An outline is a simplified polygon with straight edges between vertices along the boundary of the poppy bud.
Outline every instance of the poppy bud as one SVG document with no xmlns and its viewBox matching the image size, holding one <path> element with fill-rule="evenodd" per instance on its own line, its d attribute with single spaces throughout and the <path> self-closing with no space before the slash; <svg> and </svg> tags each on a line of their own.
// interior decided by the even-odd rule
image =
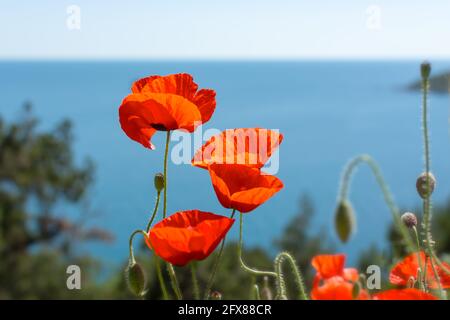
<svg viewBox="0 0 450 320">
<path fill-rule="evenodd" d="M 357 282 L 353 285 L 352 292 L 352 299 L 357 299 L 359 297 L 361 290 L 361 284 L 358 282 Z"/>
<path fill-rule="evenodd" d="M 143 269 L 137 262 L 130 262 L 125 271 L 126 279 L 129 289 L 132 293 L 141 298 L 145 293 L 146 283 L 146 277 Z"/>
<path fill-rule="evenodd" d="M 339 238 L 342 242 L 347 242 L 354 230 L 355 224 L 355 217 L 353 209 L 349 201 L 345 200 L 341 200 L 338 205 L 335 215 L 335 227 L 337 234 Z"/>
<path fill-rule="evenodd" d="M 433 192 L 436 184 L 436 180 L 434 176 L 431 172 L 427 175 L 429 180 L 427 183 L 427 176 L 426 172 L 423 172 L 417 179 L 416 183 L 416 187 L 417 191 L 420 196 L 420 197 L 424 199 L 429 197 Z M 428 188 L 428 184 L 429 182 L 430 192 L 427 192 Z"/>
<path fill-rule="evenodd" d="M 217 291 L 213 291 L 212 293 L 211 291 L 210 298 L 213 300 L 222 300 L 222 295 L 221 293 Z"/>
<path fill-rule="evenodd" d="M 411 276 L 410 278 L 409 276 L 406 287 L 409 288 L 414 288 L 416 283 L 416 279 L 415 278 Z"/>
<path fill-rule="evenodd" d="M 155 188 L 157 191 L 157 192 L 161 192 L 164 188 L 165 186 L 164 179 L 164 175 L 161 173 L 157 173 L 154 178 L 154 182 Z"/>
<path fill-rule="evenodd" d="M 428 79 L 431 71 L 431 66 L 429 62 L 425 61 L 421 64 L 421 75 L 423 80 Z"/>
<path fill-rule="evenodd" d="M 417 218 L 414 213 L 409 212 L 405 212 L 401 217 L 401 219 L 404 225 L 409 228 L 412 228 L 417 226 Z"/>
</svg>

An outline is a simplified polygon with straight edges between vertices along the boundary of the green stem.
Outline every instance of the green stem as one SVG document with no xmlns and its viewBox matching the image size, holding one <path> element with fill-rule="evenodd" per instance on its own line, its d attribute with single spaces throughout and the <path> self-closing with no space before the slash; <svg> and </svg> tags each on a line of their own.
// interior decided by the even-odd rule
<svg viewBox="0 0 450 320">
<path fill-rule="evenodd" d="M 200 291 L 196 273 L 196 266 L 195 261 L 194 261 L 190 263 L 191 276 L 193 288 L 193 292 L 195 300 L 200 300 Z"/>
<path fill-rule="evenodd" d="M 170 140 L 170 131 L 167 131 L 166 140 L 165 150 L 164 159 L 164 166 L 163 170 L 164 180 L 164 188 L 163 193 L 164 191 L 163 198 L 163 218 L 165 218 L 167 213 L 167 191 L 168 187 L 167 170 L 168 159 L 168 155 Z"/>
<path fill-rule="evenodd" d="M 308 296 L 307 296 L 304 283 L 303 278 L 297 265 L 295 260 L 289 253 L 285 252 L 281 252 L 275 259 L 275 270 L 277 274 L 277 277 L 279 293 L 278 293 L 281 298 L 286 297 L 287 295 L 283 272 L 282 271 L 282 265 L 285 259 L 288 261 L 290 265 L 294 275 L 294 279 L 298 290 L 298 299 L 303 300 L 308 300 Z"/>
<path fill-rule="evenodd" d="M 257 300 L 261 300 L 260 292 L 259 288 L 257 284 L 254 284 L 253 289 L 254 299 Z"/>
<path fill-rule="evenodd" d="M 243 270 L 251 274 L 255 275 L 264 276 L 268 276 L 277 277 L 277 273 L 269 271 L 262 271 L 251 268 L 246 265 L 243 260 L 242 256 L 243 236 L 242 238 L 243 230 L 243 215 L 244 214 L 240 213 L 240 229 L 239 236 L 238 255 L 240 263 L 240 264 Z"/>
<path fill-rule="evenodd" d="M 352 174 L 359 164 L 364 163 L 368 164 L 383 194 L 383 198 L 391 213 L 395 226 L 402 236 L 405 242 L 405 245 L 408 252 L 414 252 L 414 243 L 407 229 L 401 221 L 400 212 L 394 201 L 391 193 L 378 165 L 370 155 L 363 154 L 352 159 L 344 170 L 344 174 L 341 181 L 340 190 L 339 195 L 340 199 L 348 199 L 348 192 L 351 180 Z"/>
<path fill-rule="evenodd" d="M 168 159 L 168 155 L 170 140 L 170 131 L 167 131 L 164 158 L 164 166 L 163 171 L 164 179 L 163 202 L 163 218 L 166 218 L 167 214 L 167 198 L 168 182 L 167 175 Z M 178 299 L 182 299 L 181 289 L 180 289 L 179 285 L 174 268 L 171 263 L 167 263 L 167 267 L 172 286 L 175 293 Z"/>
<path fill-rule="evenodd" d="M 133 240 L 136 234 L 141 234 L 145 237 L 143 238 L 147 238 L 147 234 L 142 230 L 136 230 L 130 235 L 129 242 L 129 254 L 130 264 L 134 264 L 136 262 L 134 257 L 133 244 Z"/>
<path fill-rule="evenodd" d="M 160 285 L 164 300 L 168 300 L 169 298 L 168 292 L 166 287 L 161 269 L 160 263 L 160 259 L 159 257 L 155 255 L 154 258 L 156 271 L 157 275 Z"/>
<path fill-rule="evenodd" d="M 423 200 L 424 218 L 424 228 L 426 241 L 425 242 L 433 273 L 438 285 L 439 293 L 441 298 L 445 297 L 442 290 L 440 278 L 435 266 L 433 257 L 435 256 L 434 250 L 432 246 L 433 243 L 431 230 L 432 212 L 431 192 L 430 174 L 430 170 L 431 166 L 430 161 L 430 149 L 429 145 L 428 122 L 428 99 L 429 81 L 428 77 L 422 77 L 422 89 L 423 93 L 422 98 L 422 117 L 423 137 L 424 147 L 425 169 L 427 191 L 426 196 Z"/>
<path fill-rule="evenodd" d="M 176 276 L 175 271 L 172 264 L 168 263 L 167 264 L 167 268 L 171 281 L 172 288 L 178 300 L 182 300 L 182 295 L 180 287 Z"/>
<path fill-rule="evenodd" d="M 147 233 L 148 233 L 155 218 L 158 210 L 160 200 L 160 196 L 161 192 L 157 192 L 157 196 L 155 206 L 151 217 L 147 225 L 146 229 Z"/>
<path fill-rule="evenodd" d="M 218 254 L 217 254 L 213 265 L 213 269 L 208 281 L 205 291 L 205 294 L 204 299 L 208 301 L 210 293 L 212 287 L 214 283 L 215 276 L 217 272 L 219 264 L 220 264 L 221 257 L 223 253 L 224 248 L 226 239 L 226 235 L 222 241 Z M 233 219 L 236 211 L 237 210 L 233 209 L 231 214 L 230 219 Z"/>
<path fill-rule="evenodd" d="M 417 251 L 417 253 L 419 268 L 420 273 L 418 274 L 420 275 L 418 280 L 419 282 L 420 289 L 423 291 L 426 291 L 426 283 L 425 285 L 426 277 L 424 271 L 424 264 L 422 264 L 421 254 L 421 250 L 418 232 L 417 233 L 417 229 L 414 225 L 413 229 L 416 241 Z"/>
</svg>

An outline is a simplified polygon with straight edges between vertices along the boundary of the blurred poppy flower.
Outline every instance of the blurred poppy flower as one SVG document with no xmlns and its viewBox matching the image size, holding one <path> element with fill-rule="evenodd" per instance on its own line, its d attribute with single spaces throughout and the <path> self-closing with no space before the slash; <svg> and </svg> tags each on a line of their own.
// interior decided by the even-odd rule
<svg viewBox="0 0 450 320">
<path fill-rule="evenodd" d="M 188 74 L 174 74 L 166 76 L 153 76 L 141 79 L 135 82 L 132 87 L 132 94 L 128 95 L 123 101 L 119 109 L 119 117 L 121 126 L 128 137 L 140 143 L 146 148 L 155 149 L 150 140 L 153 135 L 156 131 L 166 131 L 179 129 L 183 129 L 193 133 L 196 127 L 210 119 L 215 109 L 216 104 L 215 97 L 215 91 L 210 89 L 204 89 L 198 90 L 198 86 L 193 80 L 192 76 Z"/>
<path fill-rule="evenodd" d="M 312 265 L 317 272 L 314 280 L 314 284 L 318 284 L 322 280 L 326 280 L 333 277 L 340 277 L 347 281 L 355 282 L 359 279 L 358 271 L 354 268 L 344 268 L 346 258 L 344 254 L 336 254 L 332 255 L 318 255 L 312 258 Z"/>
<path fill-rule="evenodd" d="M 324 281 L 322 285 L 313 286 L 311 293 L 311 298 L 314 300 L 367 300 L 371 298 L 365 289 L 360 291 L 357 297 L 353 297 L 353 291 L 355 284 L 351 282 L 347 281 L 342 277 L 338 276 L 334 276 Z"/>
<path fill-rule="evenodd" d="M 255 168 L 262 168 L 282 141 L 283 137 L 281 134 L 273 130 L 258 128 L 238 128 L 236 129 L 228 129 L 217 135 L 211 138 L 197 151 L 192 160 L 192 165 L 202 168 L 207 169 L 209 164 L 240 164 Z"/>
<path fill-rule="evenodd" d="M 414 288 L 408 289 L 394 289 L 381 292 L 377 294 L 373 295 L 373 300 L 437 300 L 437 298 L 430 294 Z"/>
<path fill-rule="evenodd" d="M 360 290 L 358 297 L 353 298 L 353 290 L 355 283 L 359 278 L 358 271 L 353 268 L 344 268 L 346 257 L 342 254 L 336 254 L 334 255 L 318 255 L 312 258 L 312 265 L 317 272 L 313 281 L 313 287 L 311 293 L 312 298 L 316 300 L 348 300 L 357 299 L 364 300 L 369 298 L 368 293 L 364 290 Z"/>
<path fill-rule="evenodd" d="M 401 286 L 407 286 L 410 278 L 417 280 L 419 266 L 418 257 L 418 253 L 412 253 L 406 257 L 401 261 L 394 266 L 389 276 L 389 281 L 393 284 Z M 438 283 L 435 277 L 431 264 L 430 258 L 427 258 L 424 252 L 422 250 L 420 253 L 420 258 L 422 265 L 426 262 L 426 281 L 428 286 L 433 289 L 438 289 Z M 448 274 L 437 265 L 435 265 L 436 270 L 440 278 L 442 288 L 450 288 L 450 275 Z M 446 268 L 450 269 L 450 265 L 446 263 L 443 263 Z"/>
<path fill-rule="evenodd" d="M 178 212 L 166 218 L 153 226 L 149 232 L 147 240 L 147 244 L 149 248 L 154 250 L 157 255 L 166 261 L 178 266 L 182 266 L 193 260 L 202 260 L 210 255 L 224 237 L 234 222 L 234 219 L 207 212 L 196 210 Z"/>
<path fill-rule="evenodd" d="M 248 167 L 244 165 L 212 164 L 208 168 L 214 189 L 220 203 L 226 208 L 236 209 L 240 212 L 245 213 L 253 210 L 262 204 L 283 188 L 283 183 L 275 176 L 263 174 L 259 169 Z"/>
</svg>

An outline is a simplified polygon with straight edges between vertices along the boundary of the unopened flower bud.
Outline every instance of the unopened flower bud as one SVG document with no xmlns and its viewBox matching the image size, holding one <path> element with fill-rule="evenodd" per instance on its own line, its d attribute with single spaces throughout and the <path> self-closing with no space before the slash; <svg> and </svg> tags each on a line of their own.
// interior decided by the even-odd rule
<svg viewBox="0 0 450 320">
<path fill-rule="evenodd" d="M 137 262 L 130 262 L 126 269 L 125 273 L 126 277 L 126 281 L 130 291 L 134 294 L 139 297 L 143 296 L 145 294 L 146 282 L 146 277 L 143 269 Z"/>
<path fill-rule="evenodd" d="M 359 296 L 361 291 L 361 284 L 359 282 L 355 282 L 357 283 L 354 283 L 352 290 L 352 299 L 358 299 Z"/>
<path fill-rule="evenodd" d="M 406 212 L 401 216 L 401 220 L 406 227 L 411 228 L 416 227 L 418 222 L 417 219 L 416 215 L 410 212 Z"/>
<path fill-rule="evenodd" d="M 355 217 L 353 209 L 349 201 L 345 200 L 341 200 L 338 205 L 335 215 L 335 227 L 337 234 L 339 238 L 342 242 L 347 242 L 353 232 L 355 228 Z"/>
<path fill-rule="evenodd" d="M 429 62 L 425 61 L 421 64 L 421 75 L 424 80 L 429 78 L 431 71 L 431 66 Z"/>
<path fill-rule="evenodd" d="M 433 192 L 435 188 L 436 182 L 436 180 L 434 176 L 431 172 L 428 174 L 428 180 L 426 172 L 423 172 L 417 179 L 416 183 L 416 187 L 417 191 L 420 196 L 420 197 L 424 199 L 429 197 Z M 428 183 L 430 189 L 428 193 Z"/>
<path fill-rule="evenodd" d="M 211 291 L 210 298 L 213 300 L 222 300 L 222 295 L 221 293 L 217 291 L 213 291 L 212 293 Z"/>
<path fill-rule="evenodd" d="M 164 180 L 164 175 L 161 173 L 157 173 L 154 178 L 154 184 L 157 191 L 160 192 L 164 189 L 165 185 Z"/>
<path fill-rule="evenodd" d="M 406 286 L 408 288 L 414 288 L 416 283 L 416 279 L 415 278 L 411 276 L 411 277 L 408 278 Z"/>
</svg>

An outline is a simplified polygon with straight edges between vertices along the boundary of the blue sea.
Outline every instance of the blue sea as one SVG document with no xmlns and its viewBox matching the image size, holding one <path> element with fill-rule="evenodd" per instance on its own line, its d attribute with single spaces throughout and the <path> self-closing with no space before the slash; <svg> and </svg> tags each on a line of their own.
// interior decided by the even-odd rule
<svg viewBox="0 0 450 320">
<path fill-rule="evenodd" d="M 342 169 L 349 159 L 361 153 L 368 153 L 378 161 L 399 206 L 411 210 L 419 207 L 420 202 L 415 189 L 416 176 L 422 171 L 422 142 L 420 116 L 420 92 L 405 91 L 405 86 L 419 77 L 419 61 L 277 61 L 260 62 L 182 61 L 38 62 L 2 61 L 0 65 L 0 115 L 9 120 L 19 117 L 21 105 L 26 101 L 32 101 L 35 113 L 41 120 L 40 129 L 49 129 L 65 117 L 74 122 L 74 146 L 78 162 L 89 156 L 97 165 L 95 184 L 90 193 L 91 210 L 95 212 L 89 223 L 107 229 L 117 237 L 113 244 L 91 243 L 81 246 L 79 250 L 102 259 L 109 266 L 116 266 L 127 258 L 128 235 L 135 229 L 144 228 L 154 203 L 153 174 L 162 171 L 164 133 L 157 133 L 153 140 L 158 150 L 151 151 L 128 139 L 119 126 L 118 108 L 134 80 L 148 75 L 184 72 L 192 74 L 201 88 L 214 88 L 217 92 L 217 109 L 211 120 L 203 127 L 221 129 L 243 127 L 261 127 L 278 129 L 285 136 L 280 148 L 280 167 L 277 175 L 285 183 L 285 188 L 261 207 L 245 216 L 245 246 L 261 246 L 274 252 L 273 240 L 278 237 L 298 210 L 300 196 L 307 193 L 314 202 L 315 216 L 310 230 L 312 234 L 323 229 L 339 251 L 348 254 L 351 262 L 355 262 L 358 253 L 374 244 L 384 248 L 387 228 L 391 217 L 376 183 L 368 168 L 361 168 L 355 176 L 350 195 L 357 215 L 357 232 L 346 246 L 339 243 L 333 229 L 333 216 Z M 186 165 L 169 163 L 168 212 L 195 208 L 226 215 L 230 213 L 219 205 L 206 171 Z M 431 94 L 430 100 L 432 166 L 438 182 L 434 197 L 437 203 L 446 201 L 450 193 L 449 95 Z M 433 73 L 450 70 L 450 61 L 435 61 L 433 65 Z M 62 207 L 59 214 L 75 216 L 73 208 Z M 237 224 L 231 232 L 231 238 L 237 238 Z"/>
</svg>

